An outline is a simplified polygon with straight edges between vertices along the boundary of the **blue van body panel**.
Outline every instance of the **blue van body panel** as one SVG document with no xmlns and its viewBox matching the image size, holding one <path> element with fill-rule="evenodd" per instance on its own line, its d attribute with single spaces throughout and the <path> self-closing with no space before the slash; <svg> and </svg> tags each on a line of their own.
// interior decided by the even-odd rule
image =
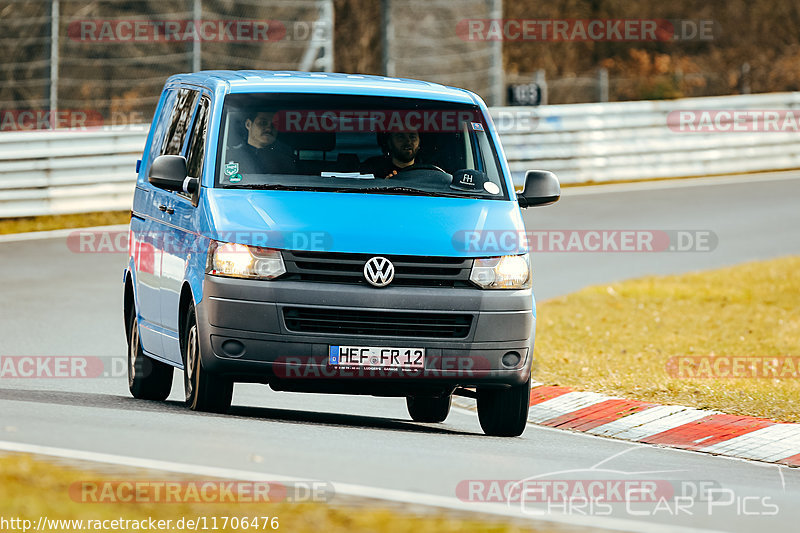
<svg viewBox="0 0 800 533">
<path fill-rule="evenodd" d="M 179 83 L 210 88 L 213 92 L 248 93 L 278 92 L 323 94 L 375 95 L 391 97 L 419 98 L 473 104 L 480 102 L 480 98 L 468 91 L 435 83 L 418 80 L 378 76 L 334 73 L 285 71 L 203 71 L 198 73 L 173 75 L 167 81 L 167 85 Z"/>
<path fill-rule="evenodd" d="M 524 240 L 517 238 L 524 225 L 516 202 L 479 199 L 302 191 L 274 191 L 209 189 L 204 192 L 211 216 L 215 223 L 213 238 L 223 241 L 235 241 L 244 244 L 301 250 L 398 255 L 477 257 L 525 253 Z M 470 233 L 478 231 L 505 235 L 505 247 L 488 249 L 464 241 Z M 276 237 L 278 242 L 265 242 L 265 232 L 282 232 L 277 235 L 266 233 L 266 240 Z"/>
</svg>

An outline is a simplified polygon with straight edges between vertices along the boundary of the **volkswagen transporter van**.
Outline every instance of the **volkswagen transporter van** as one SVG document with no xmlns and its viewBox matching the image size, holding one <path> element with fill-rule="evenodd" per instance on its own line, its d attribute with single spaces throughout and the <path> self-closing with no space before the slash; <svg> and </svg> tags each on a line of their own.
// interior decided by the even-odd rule
<svg viewBox="0 0 800 533">
<path fill-rule="evenodd" d="M 404 397 L 412 420 L 441 423 L 449 413 L 453 393 L 476 398 L 480 425 L 488 435 L 515 436 L 523 432 L 528 412 L 535 325 L 531 270 L 520 207 L 552 204 L 561 196 L 557 177 L 546 171 L 527 171 L 523 193 L 516 194 L 498 136 L 484 102 L 470 91 L 419 81 L 345 74 L 249 71 L 210 71 L 169 77 L 160 98 L 138 170 L 130 229 L 129 259 L 124 274 L 124 314 L 129 350 L 129 389 L 135 398 L 162 400 L 169 396 L 174 368 L 183 372 L 186 403 L 193 410 L 223 412 L 230 407 L 235 382 L 263 382 L 274 390 Z"/>
</svg>

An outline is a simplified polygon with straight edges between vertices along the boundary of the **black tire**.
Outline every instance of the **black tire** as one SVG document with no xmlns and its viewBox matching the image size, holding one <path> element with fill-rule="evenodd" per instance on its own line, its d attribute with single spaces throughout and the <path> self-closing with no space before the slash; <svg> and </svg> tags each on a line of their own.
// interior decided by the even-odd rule
<svg viewBox="0 0 800 533">
<path fill-rule="evenodd" d="M 478 389 L 477 407 L 480 424 L 486 435 L 492 436 L 515 437 L 522 434 L 526 426 L 529 407 L 531 383 L 530 377 L 525 384 L 502 389 Z"/>
<path fill-rule="evenodd" d="M 450 411 L 452 396 L 448 395 L 440 397 L 410 396 L 406 398 L 408 411 L 412 419 L 417 422 L 437 423 L 442 422 L 446 419 Z"/>
<path fill-rule="evenodd" d="M 168 397 L 171 390 L 173 378 L 173 367 L 169 365 L 146 356 L 143 352 L 140 341 L 138 323 L 135 310 L 131 310 L 128 327 L 128 363 L 127 368 L 129 389 L 133 397 L 139 399 L 162 401 Z"/>
<path fill-rule="evenodd" d="M 208 372 L 203 367 L 201 353 L 201 345 L 199 341 L 195 310 L 193 306 L 188 310 L 183 332 L 181 347 L 184 364 L 184 385 L 186 406 L 195 411 L 218 413 L 225 413 L 230 407 L 233 394 L 233 382 L 229 380 Z"/>
</svg>

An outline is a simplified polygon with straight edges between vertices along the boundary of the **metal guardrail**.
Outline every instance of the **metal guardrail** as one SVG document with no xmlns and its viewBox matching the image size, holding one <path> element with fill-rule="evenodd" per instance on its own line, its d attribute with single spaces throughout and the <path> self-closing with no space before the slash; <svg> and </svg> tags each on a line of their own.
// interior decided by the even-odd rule
<svg viewBox="0 0 800 533">
<path fill-rule="evenodd" d="M 0 133 L 0 218 L 75 213 L 131 209 L 135 179 L 135 163 L 142 155 L 147 133 L 147 126 L 118 131 L 101 130 L 93 131 L 75 131 L 65 130 Z"/>
<path fill-rule="evenodd" d="M 796 131 L 725 131 L 703 132 L 675 131 L 668 126 L 669 112 L 684 110 L 705 111 L 763 111 L 800 110 L 800 92 L 655 101 L 559 105 L 528 108 L 528 116 L 520 116 L 520 108 L 492 108 L 492 114 L 501 135 L 504 148 L 515 183 L 522 185 L 525 170 L 535 168 L 555 171 L 563 183 L 698 176 L 800 168 L 800 134 Z M 526 122 L 532 122 L 533 131 L 526 131 Z"/>
<path fill-rule="evenodd" d="M 563 183 L 709 175 L 800 168 L 800 135 L 796 132 L 678 132 L 668 128 L 667 117 L 670 112 L 680 110 L 800 110 L 800 92 L 673 100 L 544 106 L 537 108 L 506 107 L 491 109 L 516 185 L 521 186 L 526 169 L 545 169 L 555 171 Z M 0 133 L 0 218 L 129 209 L 132 201 L 135 161 L 141 157 L 148 126 L 129 126 L 123 130 L 71 131 L 67 130 Z"/>
</svg>

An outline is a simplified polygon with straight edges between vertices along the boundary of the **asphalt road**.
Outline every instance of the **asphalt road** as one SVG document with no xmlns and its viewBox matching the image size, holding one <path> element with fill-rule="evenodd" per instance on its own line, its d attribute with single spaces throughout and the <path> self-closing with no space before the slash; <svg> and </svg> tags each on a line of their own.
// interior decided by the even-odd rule
<svg viewBox="0 0 800 533">
<path fill-rule="evenodd" d="M 86 379 L 0 379 L 0 440 L 249 471 L 404 491 L 439 498 L 456 498 L 458 483 L 467 480 L 517 480 L 537 476 L 553 479 L 648 479 L 682 488 L 713 487 L 727 491 L 716 499 L 698 496 L 682 512 L 673 506 L 615 504 L 612 509 L 554 508 L 551 515 L 578 517 L 594 513 L 593 524 L 602 528 L 607 511 L 637 531 L 642 523 L 736 531 L 768 527 L 771 531 L 794 531 L 800 515 L 800 470 L 624 442 L 532 426 L 518 439 L 483 437 L 475 413 L 456 409 L 442 425 L 411 423 L 402 399 L 279 393 L 258 385 L 237 385 L 230 415 L 195 414 L 181 407 L 182 383 L 177 371 L 172 394 L 166 404 L 132 400 L 124 378 Z M 533 255 L 537 299 L 542 300 L 590 285 L 646 275 L 672 273 L 719 267 L 747 261 L 800 253 L 800 174 L 702 183 L 609 186 L 602 191 L 586 188 L 568 191 L 557 205 L 525 211 L 528 230 L 695 230 L 711 232 L 718 242 L 713 251 L 655 252 L 540 252 Z M 0 355 L 88 355 L 105 357 L 124 370 L 125 343 L 121 318 L 123 254 L 78 254 L 69 250 L 63 238 L 0 243 Z"/>
</svg>

